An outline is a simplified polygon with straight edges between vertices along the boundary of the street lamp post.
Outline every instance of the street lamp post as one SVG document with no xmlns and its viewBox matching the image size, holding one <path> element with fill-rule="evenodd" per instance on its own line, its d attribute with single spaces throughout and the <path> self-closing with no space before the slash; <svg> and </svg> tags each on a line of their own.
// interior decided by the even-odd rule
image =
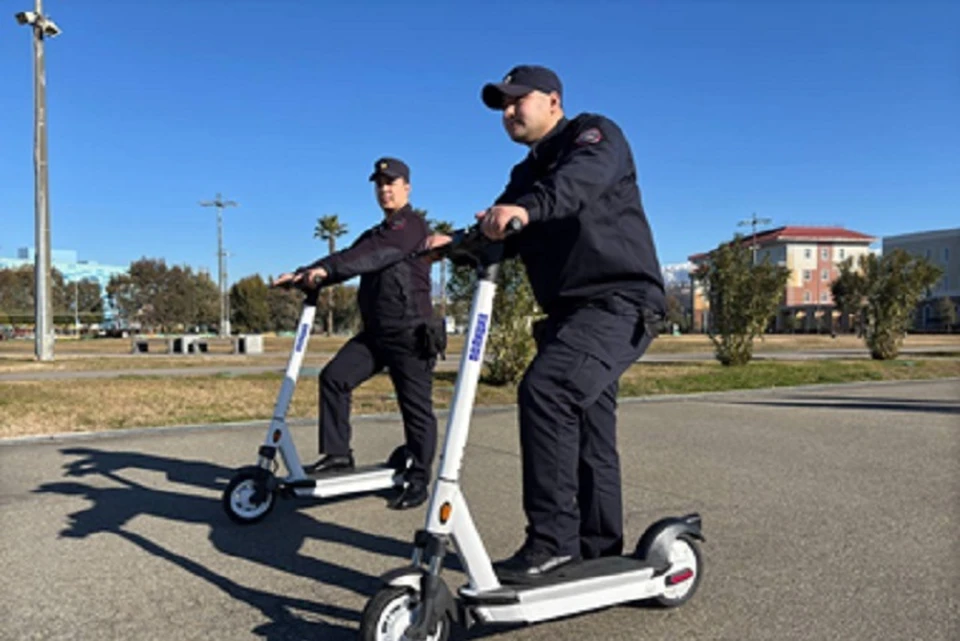
<svg viewBox="0 0 960 641">
<path fill-rule="evenodd" d="M 49 204 L 46 119 L 44 45 L 44 38 L 60 35 L 60 28 L 42 13 L 42 0 L 35 0 L 35 11 L 18 12 L 15 16 L 19 24 L 32 26 L 33 32 L 35 116 L 34 121 L 35 221 L 35 353 L 40 361 L 51 361 L 54 357 L 54 344 L 52 304 L 50 281 L 51 265 Z"/>
<path fill-rule="evenodd" d="M 220 193 L 218 193 L 215 200 L 211 201 L 199 202 L 202 207 L 217 207 L 218 241 L 218 289 L 220 301 L 220 319 L 218 327 L 218 334 L 221 336 L 229 336 L 230 332 L 226 294 L 226 284 L 225 257 L 223 249 L 222 232 L 222 212 L 224 208 L 229 206 L 236 207 L 238 203 L 231 201 L 223 201 Z"/>
</svg>

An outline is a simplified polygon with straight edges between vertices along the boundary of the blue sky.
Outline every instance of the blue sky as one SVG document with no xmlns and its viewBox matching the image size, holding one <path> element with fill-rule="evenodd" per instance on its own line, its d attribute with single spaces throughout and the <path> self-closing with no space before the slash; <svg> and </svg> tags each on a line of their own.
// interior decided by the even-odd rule
<svg viewBox="0 0 960 641">
<path fill-rule="evenodd" d="M 367 177 L 375 157 L 396 154 L 412 165 L 413 204 L 461 225 L 495 198 L 526 149 L 508 141 L 497 116 L 479 102 L 480 87 L 522 61 L 552 66 L 564 80 L 566 112 L 597 111 L 618 121 L 632 145 L 644 199 L 662 263 L 675 263 L 728 239 L 752 212 L 780 224 L 837 224 L 878 236 L 957 226 L 960 209 L 960 3 L 911 1 L 699 2 L 373 2 L 230 0 L 46 0 L 45 9 L 64 31 L 47 45 L 52 235 L 54 248 L 78 250 L 81 258 L 122 265 L 145 255 L 216 272 L 215 213 L 196 204 L 221 192 L 241 205 L 226 212 L 225 237 L 231 281 L 252 273 L 275 274 L 323 255 L 324 245 L 311 237 L 317 217 L 335 212 L 349 225 L 349 241 L 380 218 Z M 32 0 L 3 0 L 0 23 L 0 257 L 33 243 L 32 82 L 30 37 L 11 14 L 30 7 Z"/>
</svg>

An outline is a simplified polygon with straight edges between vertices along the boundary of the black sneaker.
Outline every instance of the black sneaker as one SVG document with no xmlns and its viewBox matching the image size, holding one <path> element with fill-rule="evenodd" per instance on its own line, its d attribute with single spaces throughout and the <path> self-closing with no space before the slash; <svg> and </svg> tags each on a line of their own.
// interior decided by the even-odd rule
<svg viewBox="0 0 960 641">
<path fill-rule="evenodd" d="M 577 560 L 573 555 L 558 555 L 538 545 L 527 543 L 511 557 L 494 563 L 493 568 L 499 579 L 505 583 L 527 583 L 543 579 L 555 570 Z"/>
<path fill-rule="evenodd" d="M 315 475 L 337 471 L 345 471 L 352 470 L 355 466 L 353 456 L 347 453 L 346 455 L 328 455 L 324 456 L 314 463 L 304 466 L 304 472 L 309 475 Z"/>
<path fill-rule="evenodd" d="M 400 510 L 411 509 L 417 507 L 425 502 L 429 497 L 429 492 L 426 484 L 421 481 L 413 481 L 404 486 L 398 495 L 387 504 L 391 509 Z"/>
</svg>

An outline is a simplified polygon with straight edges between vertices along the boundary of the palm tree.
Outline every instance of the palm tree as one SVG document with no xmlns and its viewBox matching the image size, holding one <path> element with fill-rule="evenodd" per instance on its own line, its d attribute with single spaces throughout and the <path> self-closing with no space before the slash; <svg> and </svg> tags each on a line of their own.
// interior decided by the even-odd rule
<svg viewBox="0 0 960 641">
<path fill-rule="evenodd" d="M 446 287 L 446 269 L 447 261 L 445 259 L 440 261 L 440 287 L 441 293 L 440 312 L 441 318 L 446 319 L 447 296 Z M 433 232 L 437 234 L 451 235 L 454 231 L 454 227 L 452 223 L 448 221 L 438 220 L 430 220 L 429 224 Z"/>
<path fill-rule="evenodd" d="M 337 213 L 320 217 L 317 222 L 314 233 L 314 238 L 328 241 L 329 250 L 329 254 L 335 253 L 336 249 L 336 238 L 345 235 L 348 231 L 347 225 L 339 221 Z M 333 307 L 334 305 L 333 288 L 328 288 L 328 308 L 326 328 L 326 333 L 329 337 L 332 333 L 333 321 Z"/>
</svg>

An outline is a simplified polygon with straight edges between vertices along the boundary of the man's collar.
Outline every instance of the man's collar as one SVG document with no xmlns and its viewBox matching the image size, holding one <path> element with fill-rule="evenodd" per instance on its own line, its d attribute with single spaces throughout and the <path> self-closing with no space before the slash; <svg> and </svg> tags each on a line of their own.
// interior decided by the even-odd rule
<svg viewBox="0 0 960 641">
<path fill-rule="evenodd" d="M 401 213 L 411 210 L 413 208 L 409 202 L 401 207 L 389 213 L 385 211 L 385 219 L 388 219 Z"/>
<path fill-rule="evenodd" d="M 539 150 L 543 145 L 552 139 L 557 136 L 557 134 L 565 128 L 569 121 L 567 117 L 563 116 L 550 131 L 549 131 L 540 139 L 531 145 L 529 153 L 531 158 L 536 158 Z"/>
</svg>

